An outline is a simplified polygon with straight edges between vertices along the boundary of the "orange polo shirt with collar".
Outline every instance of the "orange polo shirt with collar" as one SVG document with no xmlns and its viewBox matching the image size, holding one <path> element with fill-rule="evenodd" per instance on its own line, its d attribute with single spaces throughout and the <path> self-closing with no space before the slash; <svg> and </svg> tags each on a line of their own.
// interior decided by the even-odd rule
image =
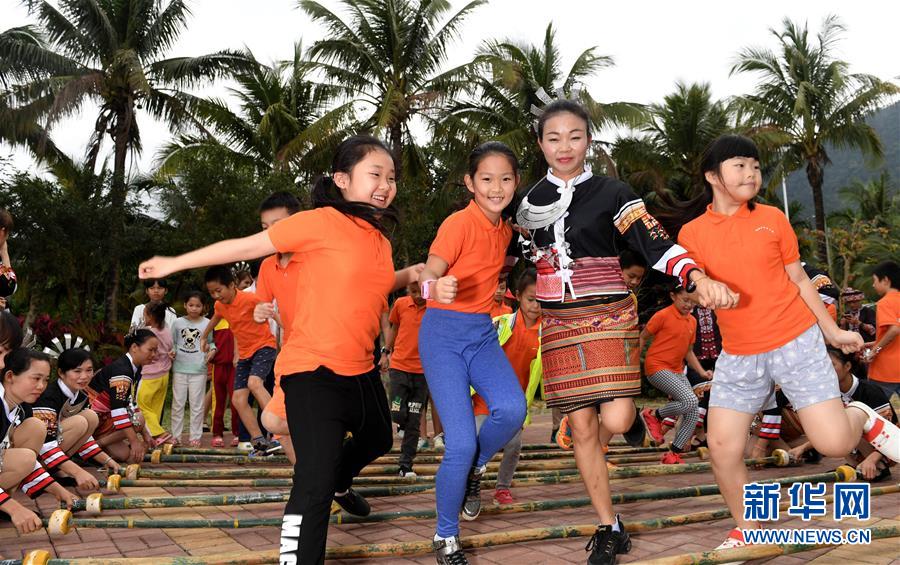
<svg viewBox="0 0 900 565">
<path fill-rule="evenodd" d="M 297 213 L 273 225 L 266 232 L 275 248 L 281 253 L 295 253 L 293 258 L 300 262 L 290 337 L 284 345 L 276 363 L 276 373 L 285 376 L 314 370 L 321 365 L 339 375 L 356 376 L 367 373 L 374 368 L 374 343 L 381 330 L 381 315 L 387 308 L 387 296 L 394 286 L 395 276 L 390 244 L 383 234 L 366 221 L 345 215 L 330 206 Z"/>
<path fill-rule="evenodd" d="M 430 255 L 438 256 L 450 265 L 446 275 L 454 275 L 458 281 L 458 292 L 453 304 L 441 304 L 435 301 L 428 301 L 428 308 L 442 309 L 468 313 L 490 313 L 494 302 L 494 298 L 512 234 L 510 226 L 501 219 L 497 224 L 491 223 L 473 199 L 466 208 L 451 215 L 442 223 L 429 251 Z"/>
<path fill-rule="evenodd" d="M 784 267 L 798 261 L 800 257 L 797 239 L 793 229 L 780 209 L 757 203 L 752 211 L 745 203 L 734 215 L 728 216 L 714 212 L 710 204 L 704 214 L 684 226 L 679 234 L 678 241 L 710 277 L 725 284 L 740 296 L 737 308 L 717 310 L 717 319 L 723 339 L 723 350 L 733 355 L 753 355 L 774 350 L 793 340 L 816 323 L 815 317 L 800 296 L 799 287 L 791 281 Z"/>
</svg>

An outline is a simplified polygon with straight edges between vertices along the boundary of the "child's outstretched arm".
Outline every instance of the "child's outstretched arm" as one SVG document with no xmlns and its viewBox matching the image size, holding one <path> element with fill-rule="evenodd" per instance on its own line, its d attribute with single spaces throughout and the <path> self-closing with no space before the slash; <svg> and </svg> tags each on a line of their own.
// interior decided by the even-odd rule
<svg viewBox="0 0 900 565">
<path fill-rule="evenodd" d="M 858 333 L 842 330 L 838 326 L 827 310 L 818 293 L 804 270 L 799 260 L 792 263 L 785 265 L 785 269 L 792 282 L 797 285 L 800 291 L 800 296 L 815 316 L 827 342 L 839 348 L 846 353 L 851 353 L 859 350 L 863 345 L 862 337 Z"/>
<path fill-rule="evenodd" d="M 422 280 L 420 274 L 426 266 L 422 263 L 419 263 L 402 269 L 395 272 L 395 281 L 393 291 L 397 291 L 405 287 L 410 283 Z"/>
<path fill-rule="evenodd" d="M 219 265 L 244 260 L 250 260 L 273 254 L 277 251 L 266 230 L 243 238 L 224 240 L 196 250 L 174 257 L 156 256 L 140 264 L 139 269 L 139 278 L 143 279 L 152 278 L 163 278 L 173 273 L 183 270 L 207 266 Z"/>
<path fill-rule="evenodd" d="M 423 297 L 427 299 L 432 299 L 444 304 L 451 304 L 454 300 L 456 296 L 458 288 L 458 281 L 454 275 L 444 276 L 450 266 L 445 260 L 438 256 L 430 254 L 424 268 L 419 275 L 419 281 L 421 288 Z"/>
</svg>

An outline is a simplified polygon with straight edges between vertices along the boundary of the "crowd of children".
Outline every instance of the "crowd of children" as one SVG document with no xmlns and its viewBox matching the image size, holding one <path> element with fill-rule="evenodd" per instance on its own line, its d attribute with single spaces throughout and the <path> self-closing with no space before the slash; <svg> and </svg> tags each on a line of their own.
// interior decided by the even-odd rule
<svg viewBox="0 0 900 565">
<path fill-rule="evenodd" d="M 36 530 L 41 521 L 8 494 L 17 487 L 33 498 L 47 492 L 68 505 L 99 486 L 90 465 L 116 470 L 164 444 L 201 445 L 206 415 L 213 403 L 212 446 L 224 447 L 224 412 L 231 402 L 232 446 L 245 433 L 255 457 L 283 448 L 293 465 L 295 479 L 282 521 L 281 562 L 322 563 L 332 500 L 354 515 L 367 516 L 370 504 L 351 486 L 361 470 L 391 447 L 394 423 L 401 439 L 400 477 L 414 479 L 416 454 L 428 444 L 426 412 L 431 405 L 435 447 L 445 450 L 436 478 L 437 525 L 432 545 L 439 565 L 464 565 L 459 519 L 476 520 L 482 510 L 481 483 L 489 459 L 503 451 L 493 501 L 509 505 L 529 406 L 538 392 L 554 413 L 553 440 L 572 450 L 599 524 L 587 547 L 589 564 L 612 564 L 632 543 L 613 507 L 604 452 L 615 433 L 640 446 L 647 434 L 660 446 L 674 427 L 662 463 L 677 464 L 692 447 L 708 444 L 717 482 L 737 525 L 720 547 L 744 546 L 743 530 L 760 526 L 744 518 L 740 493 L 749 476 L 741 458 L 783 445 L 797 461 L 822 455 L 847 458 L 864 480 L 885 480 L 900 457 L 900 433 L 889 398 L 900 390 L 900 266 L 890 260 L 873 268 L 873 287 L 881 297 L 875 309 L 862 307 L 863 294 L 849 287 L 839 292 L 825 274 L 800 261 L 795 233 L 780 210 L 754 202 L 761 184 L 759 153 L 751 140 L 738 136 L 721 136 L 703 154 L 704 193 L 668 211 L 665 230 L 625 183 L 593 173 L 586 161 L 591 141 L 590 119 L 581 105 L 564 99 L 545 106 L 537 122 L 538 146 L 549 166 L 548 174 L 516 198 L 520 167 L 515 153 L 501 142 L 484 142 L 472 152 L 464 179 L 472 202 L 442 222 L 424 263 L 395 270 L 389 237 L 397 191 L 394 155 L 371 136 L 351 136 L 336 149 L 330 174 L 317 179 L 308 211 L 289 193 L 274 193 L 259 206 L 261 232 L 174 257 L 155 257 L 140 266 L 148 302 L 135 307 L 122 356 L 98 370 L 84 341 L 67 334 L 42 352 L 24 346 L 20 325 L 7 311 L 0 312 L 0 352 L 3 358 L 0 425 L 0 509 L 22 533 Z M 185 293 L 182 318 L 166 303 L 169 274 L 205 266 L 205 292 Z M 651 268 L 669 280 L 666 304 L 647 319 L 639 319 L 637 291 Z M 657 408 L 635 409 L 643 378 L 667 399 Z M 6 239 L 12 224 L 0 213 L 0 262 L 9 266 Z M 533 262 L 508 286 L 519 258 Z M 255 279 L 245 262 L 264 257 Z M 162 415 L 171 385 L 170 428 Z"/>
</svg>

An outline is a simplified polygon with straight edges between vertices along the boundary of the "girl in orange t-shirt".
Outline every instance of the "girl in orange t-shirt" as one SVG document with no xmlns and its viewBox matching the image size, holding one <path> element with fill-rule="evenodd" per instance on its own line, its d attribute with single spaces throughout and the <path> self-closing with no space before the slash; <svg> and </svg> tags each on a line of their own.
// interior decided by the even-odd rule
<svg viewBox="0 0 900 565">
<path fill-rule="evenodd" d="M 640 335 L 641 351 L 646 340 L 652 335 L 654 339 L 647 352 L 645 360 L 645 375 L 649 383 L 673 400 L 658 409 L 644 408 L 640 414 L 649 432 L 660 446 L 663 442 L 663 419 L 681 416 L 681 423 L 667 453 L 662 458 L 663 464 L 681 464 L 683 460 L 680 455 L 691 438 L 699 419 L 699 401 L 684 371 L 685 361 L 704 378 L 712 379 L 712 372 L 703 368 L 693 351 L 697 325 L 697 321 L 691 314 L 693 306 L 686 291 L 679 284 L 669 294 L 673 303 L 654 314 Z"/>
<path fill-rule="evenodd" d="M 501 215 L 513 198 L 518 181 L 518 160 L 507 146 L 498 142 L 488 142 L 477 147 L 470 156 L 465 184 L 474 197 L 467 208 L 453 214 L 443 222 L 431 247 L 426 265 L 420 276 L 422 295 L 428 302 L 419 332 L 419 352 L 429 389 L 441 418 L 446 440 L 444 456 L 436 477 L 437 529 L 433 546 L 439 564 L 467 563 L 459 542 L 459 515 L 461 507 L 464 519 L 474 520 L 481 511 L 480 484 L 488 460 L 514 437 L 525 419 L 526 406 L 517 377 L 500 345 L 489 314 L 513 233 Z M 490 416 L 477 433 L 470 393 L 470 386 L 492 407 Z"/>
<path fill-rule="evenodd" d="M 857 351 L 863 345 L 860 335 L 840 329 L 827 310 L 800 262 L 797 239 L 789 222 L 779 209 L 754 203 L 762 182 L 758 150 L 749 138 L 729 134 L 716 139 L 704 152 L 701 164 L 706 187 L 702 196 L 681 206 L 692 220 L 679 230 L 678 239 L 704 271 L 741 294 L 736 308 L 717 313 L 723 345 L 711 391 L 707 433 L 713 470 L 723 495 L 739 528 L 734 528 L 720 548 L 745 546 L 742 529 L 759 528 L 758 522 L 745 519 L 742 502 L 743 486 L 749 482 L 743 458 L 748 429 L 755 415 L 771 400 L 775 385 L 779 385 L 796 410 L 813 446 L 825 456 L 842 457 L 855 447 L 862 436 L 888 457 L 900 460 L 900 430 L 862 403 L 853 402 L 845 409 L 840 396 L 836 374 L 825 349 L 825 340 L 846 352 Z"/>
<path fill-rule="evenodd" d="M 324 563 L 327 530 L 332 499 L 352 514 L 363 516 L 371 511 L 365 499 L 351 488 L 353 479 L 364 466 L 391 449 L 392 435 L 387 399 L 373 356 L 375 339 L 380 331 L 381 314 L 387 305 L 387 294 L 417 280 L 421 265 L 395 272 L 384 221 L 396 217 L 390 206 L 396 194 L 396 165 L 389 149 L 373 136 L 353 136 L 337 146 L 330 175 L 319 179 L 313 190 L 313 210 L 299 212 L 255 235 L 214 244 L 178 257 L 155 257 L 141 264 L 138 275 L 143 278 L 159 277 L 179 270 L 253 259 L 278 253 L 293 253 L 301 260 L 296 303 L 304 305 L 294 313 L 292 330 L 275 364 L 285 396 L 288 423 L 297 459 L 291 496 L 285 508 L 280 546 L 282 563 Z M 352 440 L 344 443 L 346 432 L 352 432 Z"/>
</svg>

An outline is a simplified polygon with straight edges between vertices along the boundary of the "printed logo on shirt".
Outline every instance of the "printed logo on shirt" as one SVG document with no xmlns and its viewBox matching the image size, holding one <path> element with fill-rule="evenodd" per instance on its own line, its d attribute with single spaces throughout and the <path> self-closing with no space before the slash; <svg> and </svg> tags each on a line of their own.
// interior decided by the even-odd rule
<svg viewBox="0 0 900 565">
<path fill-rule="evenodd" d="M 199 340 L 201 333 L 197 328 L 182 328 L 180 332 L 183 344 L 182 351 L 189 352 L 196 352 L 199 348 Z"/>
<path fill-rule="evenodd" d="M 776 235 L 775 231 L 771 228 L 767 226 L 760 226 L 755 229 L 756 232 L 765 231 L 769 231 L 772 235 Z"/>
</svg>

